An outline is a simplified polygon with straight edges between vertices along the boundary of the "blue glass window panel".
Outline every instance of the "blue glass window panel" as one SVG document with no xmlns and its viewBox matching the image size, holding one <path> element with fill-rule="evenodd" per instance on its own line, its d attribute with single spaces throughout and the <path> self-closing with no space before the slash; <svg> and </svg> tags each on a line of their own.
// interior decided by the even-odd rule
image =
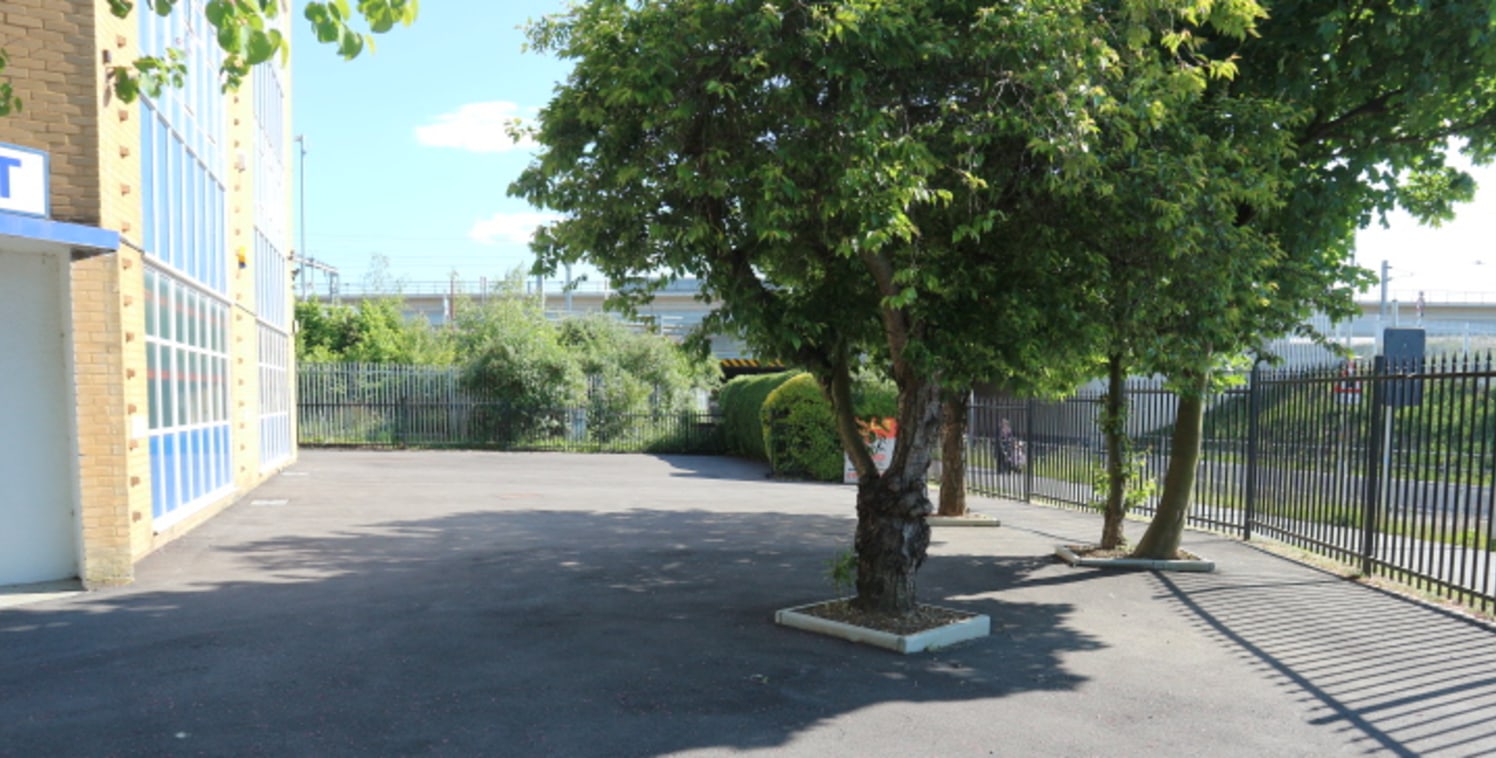
<svg viewBox="0 0 1496 758">
<path fill-rule="evenodd" d="M 205 452 L 203 447 L 202 430 L 191 430 L 184 433 L 187 446 L 184 450 L 187 465 L 185 467 L 188 471 L 190 484 L 185 502 L 190 502 L 199 498 L 204 493 L 202 464 Z"/>
<path fill-rule="evenodd" d="M 218 430 L 220 446 L 220 452 L 219 461 L 220 467 L 219 486 L 227 486 L 232 480 L 232 457 L 230 429 L 226 426 L 221 426 Z"/>
<path fill-rule="evenodd" d="M 179 484 L 175 450 L 176 446 L 176 435 L 168 434 L 157 438 L 161 448 L 161 456 L 163 476 L 162 488 L 163 492 L 161 515 L 169 513 L 177 507 L 179 495 Z"/>
<path fill-rule="evenodd" d="M 149 441 L 149 453 L 151 462 L 152 478 L 152 516 L 158 518 L 164 515 L 166 506 L 165 483 L 161 438 L 157 436 L 152 436 Z"/>
</svg>

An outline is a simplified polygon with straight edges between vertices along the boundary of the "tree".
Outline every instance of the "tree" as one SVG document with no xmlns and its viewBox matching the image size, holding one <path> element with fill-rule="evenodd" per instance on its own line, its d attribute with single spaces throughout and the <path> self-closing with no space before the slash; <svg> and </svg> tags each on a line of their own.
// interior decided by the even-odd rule
<svg viewBox="0 0 1496 758">
<path fill-rule="evenodd" d="M 1196 92 L 1182 92 L 1170 101 L 1170 110 L 1188 118 L 1155 118 L 1152 102 L 1128 103 L 1125 90 L 1117 94 L 1124 106 L 1104 115 L 1098 134 L 1100 159 L 1091 184 L 1071 197 L 1073 246 L 1086 258 L 1099 336 L 1098 359 L 1109 385 L 1098 419 L 1107 446 L 1101 547 L 1113 550 L 1123 543 L 1122 527 L 1135 472 L 1127 433 L 1125 381 L 1131 373 L 1190 376 L 1207 370 L 1216 356 L 1244 348 L 1267 332 L 1299 324 L 1313 307 L 1334 308 L 1328 286 L 1282 289 L 1283 256 L 1275 240 L 1237 222 L 1243 208 L 1255 209 L 1276 204 L 1280 187 L 1271 168 L 1283 149 L 1283 140 L 1271 125 L 1276 111 L 1271 103 L 1230 101 L 1233 111 L 1224 110 L 1218 93 L 1228 85 L 1234 69 L 1225 68 L 1212 87 Z M 1222 121 L 1236 125 L 1238 134 L 1212 129 Z M 1337 269 L 1320 272 L 1332 281 L 1344 275 Z M 1182 456 L 1173 459 L 1179 469 L 1194 469 Z"/>
<path fill-rule="evenodd" d="M 605 441 L 616 437 L 629 427 L 629 415 L 672 412 L 689 408 L 695 391 L 706 389 L 716 368 L 704 360 L 696 359 L 662 336 L 633 328 L 608 315 L 594 314 L 566 319 L 559 324 L 559 342 L 572 356 L 588 379 L 587 402 L 587 420 L 589 432 L 596 439 Z"/>
<path fill-rule="evenodd" d="M 1156 515 L 1134 553 L 1145 558 L 1175 555 L 1188 511 L 1213 360 L 1255 346 L 1257 339 L 1291 330 L 1304 302 L 1316 302 L 1343 313 L 1353 292 L 1369 275 L 1352 266 L 1353 231 L 1397 205 L 1424 219 L 1448 218 L 1453 204 L 1472 197 L 1471 177 L 1444 164 L 1450 139 L 1464 139 L 1464 149 L 1479 163 L 1491 159 L 1496 127 L 1496 26 L 1489 2 L 1418 3 L 1383 2 L 1351 6 L 1325 0 L 1275 3 L 1256 40 L 1244 46 L 1240 74 L 1209 106 L 1238 119 L 1248 112 L 1244 104 L 1271 105 L 1273 134 L 1219 117 L 1206 125 L 1210 135 L 1285 142 L 1250 169 L 1276 183 L 1278 202 L 1239 204 L 1234 225 L 1215 238 L 1212 273 L 1226 282 L 1194 290 L 1233 292 L 1237 297 L 1224 303 L 1233 319 L 1197 321 L 1175 355 L 1195 355 L 1193 363 L 1176 361 L 1171 373 L 1183 390 L 1173 440 L 1174 449 Z M 1276 249 L 1254 269 L 1238 270 L 1242 240 L 1267 240 Z"/>
<path fill-rule="evenodd" d="M 970 406 L 970 389 L 944 390 L 941 400 L 941 476 L 937 516 L 959 517 L 967 514 L 965 475 L 966 465 L 965 446 Z"/>
<path fill-rule="evenodd" d="M 458 303 L 454 342 L 462 361 L 462 384 L 466 389 L 502 404 L 489 420 L 495 425 L 488 431 L 497 442 L 510 442 L 534 434 L 558 431 L 565 422 L 562 411 L 581 405 L 586 396 L 586 378 L 576 358 L 562 345 L 558 328 L 546 319 L 541 298 L 523 293 L 523 285 L 516 273 L 480 300 L 465 300 Z"/>
<path fill-rule="evenodd" d="M 1094 80 L 1118 75 L 1116 46 L 1155 44 L 1157 32 L 1206 24 L 1244 33 L 1251 3 L 1221 4 L 1202 17 L 1193 3 L 1118 3 L 1116 15 L 1098 16 L 1069 1 L 1026 3 L 1020 8 L 938 0 L 809 2 L 690 0 L 666 3 L 595 0 L 530 28 L 532 45 L 575 61 L 573 72 L 540 116 L 535 136 L 543 151 L 510 192 L 569 215 L 539 232 L 535 246 L 543 270 L 587 257 L 613 280 L 694 274 L 760 353 L 791 360 L 813 372 L 832 403 L 842 444 L 858 471 L 856 606 L 901 615 L 915 608 L 915 575 L 928 546 L 926 471 L 937 436 L 941 386 L 959 387 L 992 373 L 1036 386 L 1061 383 L 1078 374 L 1070 348 L 1087 328 L 1079 309 L 1068 308 L 1073 266 L 1054 242 L 1049 196 L 1085 176 L 1095 112 L 1111 105 Z M 899 387 L 898 442 L 886 473 L 879 475 L 858 433 L 850 396 L 850 368 L 859 356 L 871 356 Z M 1135 81 L 1146 88 L 1204 76 L 1189 57 L 1174 57 Z M 994 341 L 993 325 L 1014 328 Z"/>
<path fill-rule="evenodd" d="M 294 306 L 297 325 L 296 352 L 298 361 L 449 365 L 456 361 L 451 342 L 444 334 L 432 330 L 423 318 L 407 319 L 401 311 L 401 302 L 396 296 L 360 300 L 356 306 L 325 304 L 313 301 L 300 301 Z"/>
</svg>

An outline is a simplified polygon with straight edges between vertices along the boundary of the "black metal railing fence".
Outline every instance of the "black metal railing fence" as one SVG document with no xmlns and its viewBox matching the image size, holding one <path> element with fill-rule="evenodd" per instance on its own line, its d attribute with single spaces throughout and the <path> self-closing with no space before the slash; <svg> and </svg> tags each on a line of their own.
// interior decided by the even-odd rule
<svg viewBox="0 0 1496 758">
<path fill-rule="evenodd" d="M 1496 359 L 1490 354 L 1442 357 L 1412 364 L 1390 366 L 1382 359 L 1356 366 L 1287 371 L 1260 369 L 1241 377 L 1238 384 L 1212 397 L 1207 410 L 1190 524 L 1249 537 L 1260 535 L 1487 609 L 1496 608 L 1496 380 Z M 1104 397 L 1103 390 L 1086 390 L 1062 401 L 1023 400 L 998 396 L 974 396 L 969 424 L 967 483 L 973 492 L 1088 509 L 1099 508 L 1098 477 L 1104 462 L 1104 443 L 1096 422 Z M 1160 482 L 1169 457 L 1176 397 L 1158 382 L 1133 379 L 1127 383 L 1129 440 L 1141 483 Z M 1013 466 L 1004 456 L 1004 422 L 1026 454 L 1022 466 Z M 1156 491 L 1135 509 L 1142 517 L 1153 514 Z"/>
<path fill-rule="evenodd" d="M 298 366 L 297 437 L 302 446 L 437 447 L 592 452 L 720 453 L 724 449 L 718 415 L 692 411 L 634 413 L 587 407 L 536 407 L 512 403 L 499 396 L 467 390 L 461 385 L 457 368 L 382 364 L 307 364 Z"/>
</svg>

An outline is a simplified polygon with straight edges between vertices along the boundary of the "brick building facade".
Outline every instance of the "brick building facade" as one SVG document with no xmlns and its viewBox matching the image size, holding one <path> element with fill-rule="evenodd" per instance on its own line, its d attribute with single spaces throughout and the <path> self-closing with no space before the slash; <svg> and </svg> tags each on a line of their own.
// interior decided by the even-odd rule
<svg viewBox="0 0 1496 758">
<path fill-rule="evenodd" d="M 200 0 L 185 0 L 165 19 L 142 8 L 125 20 L 112 16 L 107 0 L 8 0 L 0 5 L 0 45 L 11 61 L 4 71 L 24 109 L 0 119 L 0 144 L 46 154 L 49 210 L 39 219 L 0 212 L 0 275 L 13 270 L 10 291 L 51 291 L 46 281 L 55 266 L 58 329 L 42 322 L 0 347 L 0 393 L 12 398 L 0 410 L 25 414 L 34 401 L 62 399 L 60 418 L 0 427 L 0 458 L 34 451 L 33 439 L 62 431 L 41 466 L 4 474 L 36 480 L 24 499 L 0 487 L 0 555 L 9 540 L 48 557 L 0 559 L 0 585 L 79 576 L 87 586 L 128 582 L 138 559 L 206 519 L 295 458 L 291 408 L 290 185 L 289 68 L 262 64 L 238 93 L 220 94 L 216 73 L 218 50 Z M 185 87 L 127 105 L 110 94 L 109 69 L 170 48 L 183 50 L 190 71 Z M 42 367 L 27 378 L 10 370 L 24 363 Z"/>
</svg>

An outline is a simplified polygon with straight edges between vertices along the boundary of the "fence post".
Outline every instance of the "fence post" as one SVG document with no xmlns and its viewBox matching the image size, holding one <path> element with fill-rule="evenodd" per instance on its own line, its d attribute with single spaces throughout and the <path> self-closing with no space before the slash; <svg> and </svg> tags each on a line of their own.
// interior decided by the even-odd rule
<svg viewBox="0 0 1496 758">
<path fill-rule="evenodd" d="M 966 492 L 981 492 L 981 483 L 974 483 L 975 475 L 980 470 L 971 465 L 977 458 L 977 390 L 966 390 L 966 439 L 961 441 L 964 448 L 960 457 L 960 465 L 966 466 L 966 472 L 960 480 L 960 486 L 966 487 Z"/>
<path fill-rule="evenodd" d="M 400 446 L 406 446 L 409 422 L 410 418 L 410 399 L 409 395 L 402 395 L 397 416 L 397 441 Z"/>
<path fill-rule="evenodd" d="M 1365 464 L 1365 473 L 1363 507 L 1363 526 L 1361 558 L 1361 570 L 1363 575 L 1370 576 L 1376 543 L 1376 523 L 1382 495 L 1382 478 L 1381 471 L 1387 410 L 1385 381 L 1381 381 L 1386 372 L 1386 358 L 1382 354 L 1374 358 L 1371 393 L 1371 410 L 1368 428 L 1367 458 Z"/>
<path fill-rule="evenodd" d="M 1246 475 L 1244 501 L 1243 540 L 1251 540 L 1252 528 L 1256 515 L 1257 476 L 1259 467 L 1260 403 L 1260 362 L 1254 361 L 1249 375 L 1248 396 L 1248 430 L 1246 456 Z"/>
<path fill-rule="evenodd" d="M 1031 503 L 1033 494 L 1033 470 L 1036 457 L 1036 451 L 1034 445 L 1034 431 L 1035 427 L 1034 420 L 1036 402 L 1032 397 L 1025 400 L 1025 429 L 1024 436 L 1025 444 L 1028 448 L 1024 468 L 1024 502 Z"/>
</svg>

